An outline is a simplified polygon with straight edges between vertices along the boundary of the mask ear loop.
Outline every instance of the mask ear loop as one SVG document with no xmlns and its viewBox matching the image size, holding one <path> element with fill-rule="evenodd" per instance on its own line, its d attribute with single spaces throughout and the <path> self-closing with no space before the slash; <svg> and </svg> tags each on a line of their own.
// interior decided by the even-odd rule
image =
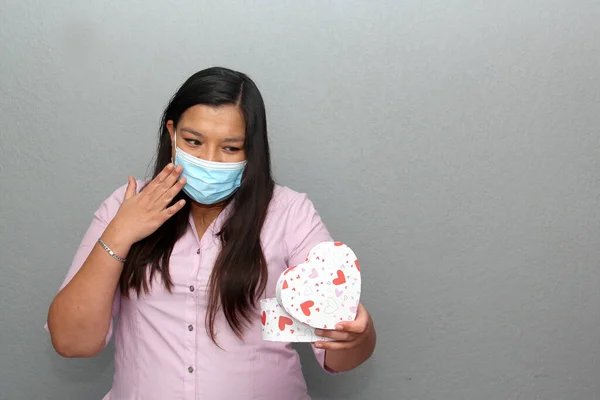
<svg viewBox="0 0 600 400">
<path fill-rule="evenodd" d="M 174 130 L 174 137 L 172 145 L 174 145 L 175 149 L 175 152 L 177 147 L 176 140 L 176 130 Z M 173 156 L 173 152 L 172 150 L 171 161 L 174 165 L 175 162 Z"/>
</svg>

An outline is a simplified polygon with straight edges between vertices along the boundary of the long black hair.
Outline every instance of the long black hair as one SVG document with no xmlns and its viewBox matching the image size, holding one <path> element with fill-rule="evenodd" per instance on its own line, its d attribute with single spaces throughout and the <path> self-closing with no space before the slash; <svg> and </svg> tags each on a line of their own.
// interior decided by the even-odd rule
<svg viewBox="0 0 600 400">
<path fill-rule="evenodd" d="M 261 247 L 260 235 L 273 192 L 274 185 L 271 170 L 265 107 L 262 97 L 255 83 L 245 74 L 225 68 L 213 67 L 195 73 L 182 85 L 170 101 L 163 114 L 159 131 L 158 145 L 152 179 L 156 177 L 171 160 L 172 152 L 172 140 L 166 125 L 171 119 L 176 127 L 183 113 L 189 108 L 196 105 L 220 106 L 229 104 L 236 105 L 243 112 L 246 127 L 245 148 L 247 163 L 240 186 L 231 198 L 233 209 L 218 234 L 222 244 L 222 248 L 211 274 L 208 287 L 209 300 L 206 322 L 207 331 L 215 343 L 215 322 L 218 311 L 222 311 L 229 325 L 238 337 L 242 336 L 244 328 L 251 321 L 258 297 L 264 292 L 268 278 L 267 263 Z M 174 245 L 183 235 L 187 228 L 191 201 L 182 190 L 171 204 L 186 198 L 186 205 L 151 235 L 133 245 L 128 255 L 120 280 L 120 292 L 127 297 L 132 289 L 138 295 L 149 292 L 155 274 L 159 274 L 166 288 L 170 291 L 173 285 L 169 271 L 169 261 Z"/>
</svg>

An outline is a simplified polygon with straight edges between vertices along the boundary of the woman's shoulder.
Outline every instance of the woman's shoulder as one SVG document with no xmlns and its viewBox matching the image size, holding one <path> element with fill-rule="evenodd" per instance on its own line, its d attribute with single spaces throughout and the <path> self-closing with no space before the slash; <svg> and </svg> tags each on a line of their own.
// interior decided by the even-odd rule
<svg viewBox="0 0 600 400">
<path fill-rule="evenodd" d="M 311 249 L 319 243 L 332 240 L 330 235 L 317 210 L 307 194 L 282 186 L 276 186 L 273 195 L 272 202 L 270 206 L 268 230 L 275 236 L 281 238 L 287 250 L 287 258 L 289 265 L 295 265 L 303 260 Z"/>
<path fill-rule="evenodd" d="M 113 190 L 113 192 L 107 197 L 104 200 L 98 208 L 96 212 L 97 216 L 102 218 L 108 220 L 112 219 L 120 207 L 124 200 L 127 187 L 127 183 L 120 186 Z M 144 180 L 136 179 L 136 189 L 138 193 L 143 187 L 147 183 Z"/>
<path fill-rule="evenodd" d="M 302 218 L 303 213 L 304 214 L 313 212 L 315 208 L 313 203 L 307 193 L 298 191 L 286 186 L 276 185 L 274 188 L 273 194 L 269 208 L 269 213 L 273 216 L 278 216 L 283 218 L 288 217 L 297 217 Z"/>
<path fill-rule="evenodd" d="M 297 191 L 286 186 L 279 185 L 275 185 L 271 202 L 270 206 L 273 210 L 282 211 L 288 210 L 293 207 L 305 201 L 310 201 L 307 194 L 302 192 Z"/>
<path fill-rule="evenodd" d="M 120 206 L 124 199 L 126 191 L 128 184 L 126 183 L 113 190 L 113 191 L 105 200 L 105 202 L 116 203 Z M 146 183 L 144 180 L 136 179 L 136 190 L 139 194 L 140 191 Z"/>
</svg>

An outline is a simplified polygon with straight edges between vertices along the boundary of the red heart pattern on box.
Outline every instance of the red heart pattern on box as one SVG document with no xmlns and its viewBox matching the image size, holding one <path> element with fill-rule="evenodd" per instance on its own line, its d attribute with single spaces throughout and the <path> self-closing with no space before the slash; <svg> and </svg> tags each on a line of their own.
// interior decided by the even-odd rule
<svg viewBox="0 0 600 400">
<path fill-rule="evenodd" d="M 323 341 L 331 341 L 331 339 L 316 335 L 314 326 L 313 328 L 291 317 L 281 306 L 275 298 L 261 300 L 260 304 L 261 308 L 261 318 L 262 336 L 264 340 L 284 342 L 314 342 L 318 340 Z"/>
<path fill-rule="evenodd" d="M 324 242 L 314 247 L 309 254 L 304 263 L 289 268 L 283 272 L 278 281 L 276 290 L 278 303 L 295 319 L 314 328 L 333 329 L 338 322 L 355 320 L 361 292 L 361 282 L 360 265 L 354 252 L 346 245 L 340 242 Z"/>
</svg>

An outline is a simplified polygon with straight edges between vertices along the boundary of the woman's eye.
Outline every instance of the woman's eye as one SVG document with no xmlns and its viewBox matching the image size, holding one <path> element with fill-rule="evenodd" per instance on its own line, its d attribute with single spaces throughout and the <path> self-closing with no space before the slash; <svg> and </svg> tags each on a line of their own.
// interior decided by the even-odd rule
<svg viewBox="0 0 600 400">
<path fill-rule="evenodd" d="M 186 142 L 192 145 L 200 145 L 200 142 L 198 140 L 192 139 L 185 139 Z"/>
<path fill-rule="evenodd" d="M 229 152 L 235 152 L 240 151 L 240 148 L 234 147 L 225 147 L 224 149 Z"/>
</svg>

